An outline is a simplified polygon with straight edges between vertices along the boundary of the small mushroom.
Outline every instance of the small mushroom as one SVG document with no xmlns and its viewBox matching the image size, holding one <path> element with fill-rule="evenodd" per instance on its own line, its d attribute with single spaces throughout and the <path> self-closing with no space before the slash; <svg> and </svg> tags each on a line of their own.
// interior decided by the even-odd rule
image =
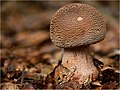
<svg viewBox="0 0 120 90">
<path fill-rule="evenodd" d="M 50 36 L 52 41 L 55 45 L 59 47 L 64 48 L 64 51 L 62 61 L 62 65 L 68 69 L 72 71 L 74 71 L 74 75 L 72 76 L 71 80 L 80 82 L 78 83 L 80 84 L 87 84 L 95 80 L 98 74 L 98 71 L 94 65 L 92 56 L 91 55 L 91 51 L 90 44 L 93 44 L 101 41 L 104 39 L 106 32 L 106 28 L 104 20 L 102 16 L 95 8 L 91 6 L 86 4 L 74 3 L 73 4 L 69 4 L 64 6 L 58 10 L 52 18 L 50 26 Z"/>
</svg>

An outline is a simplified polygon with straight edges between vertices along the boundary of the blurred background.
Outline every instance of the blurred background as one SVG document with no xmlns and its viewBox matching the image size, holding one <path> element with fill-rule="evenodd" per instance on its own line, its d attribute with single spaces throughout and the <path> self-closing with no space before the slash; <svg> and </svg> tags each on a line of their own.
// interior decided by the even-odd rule
<svg viewBox="0 0 120 90">
<path fill-rule="evenodd" d="M 118 28 L 119 28 L 119 1 L 116 0 L 112 1 L 94 1 L 74 0 L 66 1 L 68 0 L 62 1 L 53 0 L 43 1 L 11 1 L 7 0 L 9 1 L 2 1 L 1 4 L 1 20 L 0 24 L 1 32 L 0 36 L 1 52 L 1 57 L 2 77 L 2 82 L 6 81 L 11 79 L 12 76 L 6 76 L 5 74 L 12 71 L 13 72 L 21 70 L 25 67 L 25 71 L 32 73 L 39 73 L 45 75 L 46 75 L 51 72 L 61 58 L 61 49 L 55 46 L 54 45 L 51 41 L 49 35 L 50 20 L 57 10 L 64 5 L 72 3 L 85 3 L 93 6 L 101 12 L 103 16 L 106 23 L 107 29 L 107 33 L 105 39 L 99 43 L 92 45 L 93 53 L 94 57 L 99 59 L 104 62 L 105 65 L 110 65 L 117 69 L 118 69 L 119 65 L 118 61 L 120 54 L 118 43 L 119 43 L 119 36 L 120 32 Z"/>
</svg>

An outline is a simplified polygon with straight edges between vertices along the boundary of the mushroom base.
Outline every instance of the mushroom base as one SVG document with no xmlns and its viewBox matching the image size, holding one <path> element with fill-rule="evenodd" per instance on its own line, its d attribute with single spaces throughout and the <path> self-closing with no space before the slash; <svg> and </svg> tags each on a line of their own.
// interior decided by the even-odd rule
<svg viewBox="0 0 120 90">
<path fill-rule="evenodd" d="M 68 69 L 72 72 L 73 72 L 73 76 L 71 78 L 72 81 L 78 81 L 80 85 L 81 84 L 82 84 L 86 85 L 95 80 L 98 74 L 98 71 L 96 67 L 94 66 L 93 59 L 90 52 L 91 52 L 90 47 L 91 46 L 85 46 L 83 47 L 69 48 L 65 48 L 64 50 L 62 62 L 62 65 Z"/>
</svg>

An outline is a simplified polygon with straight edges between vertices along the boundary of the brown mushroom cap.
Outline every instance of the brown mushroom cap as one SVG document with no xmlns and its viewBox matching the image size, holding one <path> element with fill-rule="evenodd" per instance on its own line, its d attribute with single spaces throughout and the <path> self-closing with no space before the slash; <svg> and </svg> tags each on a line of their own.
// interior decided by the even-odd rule
<svg viewBox="0 0 120 90">
<path fill-rule="evenodd" d="M 104 39 L 106 32 L 106 27 L 102 16 L 94 7 L 84 4 L 75 3 L 73 4 L 69 4 L 64 6 L 57 11 L 53 17 L 51 21 L 50 28 L 50 36 L 53 43 L 57 46 L 67 48 L 74 47 L 96 43 Z"/>
</svg>

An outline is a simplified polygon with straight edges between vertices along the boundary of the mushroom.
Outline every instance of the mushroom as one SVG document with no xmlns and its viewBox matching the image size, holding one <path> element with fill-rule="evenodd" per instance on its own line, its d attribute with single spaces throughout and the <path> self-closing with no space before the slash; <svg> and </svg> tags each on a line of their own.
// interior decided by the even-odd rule
<svg viewBox="0 0 120 90">
<path fill-rule="evenodd" d="M 87 84 L 93 81 L 97 78 L 98 72 L 97 68 L 94 66 L 93 59 L 91 54 L 91 50 L 90 45 L 101 41 L 105 38 L 106 30 L 106 28 L 104 20 L 102 16 L 95 8 L 91 6 L 86 4 L 74 3 L 73 4 L 69 4 L 62 7 L 58 10 L 52 18 L 50 25 L 50 37 L 53 43 L 57 46 L 64 49 L 62 61 L 62 65 L 73 72 L 74 70 L 74 74 L 71 79 L 71 80 L 79 82 L 79 84 Z"/>
</svg>

